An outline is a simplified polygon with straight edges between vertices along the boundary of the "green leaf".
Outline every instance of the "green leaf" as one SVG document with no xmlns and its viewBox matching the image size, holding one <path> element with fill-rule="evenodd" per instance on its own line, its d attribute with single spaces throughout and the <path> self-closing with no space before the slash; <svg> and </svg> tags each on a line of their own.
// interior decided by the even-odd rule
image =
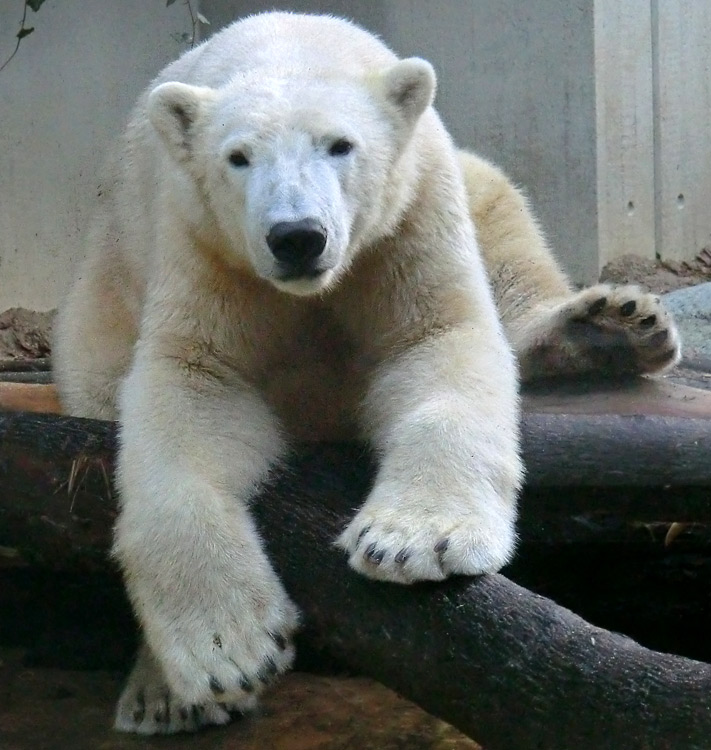
<svg viewBox="0 0 711 750">
<path fill-rule="evenodd" d="M 26 0 L 26 4 L 34 11 L 32 12 L 37 12 L 46 0 Z"/>
<path fill-rule="evenodd" d="M 34 27 L 24 27 L 19 30 L 19 31 L 16 36 L 16 38 L 20 40 L 24 38 L 30 34 L 35 30 Z"/>
</svg>

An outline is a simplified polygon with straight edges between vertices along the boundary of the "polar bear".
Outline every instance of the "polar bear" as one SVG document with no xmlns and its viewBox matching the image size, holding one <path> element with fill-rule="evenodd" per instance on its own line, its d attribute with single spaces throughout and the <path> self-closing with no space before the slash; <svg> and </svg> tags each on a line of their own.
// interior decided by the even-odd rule
<svg viewBox="0 0 711 750">
<path fill-rule="evenodd" d="M 436 76 L 423 59 L 399 59 L 372 35 L 348 22 L 329 17 L 268 13 L 240 20 L 165 69 L 139 101 L 110 165 L 88 241 L 90 253 L 58 317 L 54 356 L 57 384 L 68 413 L 121 422 L 117 477 L 121 505 L 114 546 L 145 640 L 118 704 L 115 728 L 142 733 L 168 733 L 228 722 L 231 711 L 248 711 L 265 685 L 291 665 L 297 612 L 266 557 L 247 507 L 257 488 L 296 441 L 361 437 L 371 441 L 380 461 L 371 493 L 337 540 L 353 569 L 373 578 L 402 583 L 498 570 L 511 556 L 515 541 L 516 496 L 521 486 L 516 351 L 524 377 L 588 370 L 650 372 L 670 365 L 678 355 L 675 328 L 655 299 L 636 290 L 602 288 L 575 294 L 554 261 L 523 198 L 499 171 L 474 155 L 458 154 L 432 106 Z M 475 219 L 493 287 L 489 285 L 470 216 Z M 604 341 L 614 343 L 615 355 L 604 354 Z"/>
</svg>

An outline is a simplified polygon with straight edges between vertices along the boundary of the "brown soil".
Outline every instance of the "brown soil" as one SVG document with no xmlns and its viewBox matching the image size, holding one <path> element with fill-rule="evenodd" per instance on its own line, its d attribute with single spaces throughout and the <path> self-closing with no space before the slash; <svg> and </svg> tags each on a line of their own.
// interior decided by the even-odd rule
<svg viewBox="0 0 711 750">
<path fill-rule="evenodd" d="M 23 667 L 22 652 L 0 649 L 0 746 L 5 750 L 139 750 L 294 750 L 477 750 L 480 746 L 453 728 L 372 680 L 291 673 L 264 697 L 261 709 L 255 717 L 238 720 L 225 728 L 210 728 L 193 735 L 141 738 L 114 732 L 111 727 L 114 704 L 122 683 L 116 674 L 100 671 L 86 672 Z"/>
<path fill-rule="evenodd" d="M 11 308 L 0 314 L 0 359 L 37 359 L 49 356 L 51 347 L 52 327 L 54 311 L 40 313 L 22 308 Z"/>
<path fill-rule="evenodd" d="M 711 281 L 711 254 L 705 249 L 695 260 L 688 262 L 654 260 L 633 255 L 624 256 L 609 263 L 602 269 L 600 281 L 618 284 L 636 284 L 650 292 L 664 293 L 701 283 Z"/>
</svg>

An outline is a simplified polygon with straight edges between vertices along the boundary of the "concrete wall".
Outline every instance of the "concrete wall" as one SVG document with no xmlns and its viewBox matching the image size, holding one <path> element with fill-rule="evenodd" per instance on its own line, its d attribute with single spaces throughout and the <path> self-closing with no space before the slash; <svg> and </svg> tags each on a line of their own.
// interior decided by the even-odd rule
<svg viewBox="0 0 711 750">
<path fill-rule="evenodd" d="M 0 311 L 16 304 L 40 310 L 53 308 L 69 284 L 74 262 L 82 250 L 76 239 L 91 209 L 97 185 L 97 172 L 108 143 L 121 129 L 133 101 L 157 71 L 187 47 L 179 36 L 192 30 L 186 6 L 180 1 L 168 8 L 162 0 L 49 0 L 36 13 L 29 12 L 28 22 L 36 31 L 24 39 L 15 58 L 0 74 Z M 0 0 L 0 61 L 11 53 L 22 12 L 21 0 Z"/>
</svg>

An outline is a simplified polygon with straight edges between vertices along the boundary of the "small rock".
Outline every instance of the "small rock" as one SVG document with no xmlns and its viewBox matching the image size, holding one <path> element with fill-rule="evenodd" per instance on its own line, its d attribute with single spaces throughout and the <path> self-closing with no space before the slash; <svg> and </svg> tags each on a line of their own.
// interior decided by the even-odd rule
<svg viewBox="0 0 711 750">
<path fill-rule="evenodd" d="M 663 300 L 665 305 L 673 314 L 681 332 L 684 359 L 707 360 L 711 361 L 711 283 L 704 283 L 691 287 L 675 291 L 664 295 Z"/>
</svg>

